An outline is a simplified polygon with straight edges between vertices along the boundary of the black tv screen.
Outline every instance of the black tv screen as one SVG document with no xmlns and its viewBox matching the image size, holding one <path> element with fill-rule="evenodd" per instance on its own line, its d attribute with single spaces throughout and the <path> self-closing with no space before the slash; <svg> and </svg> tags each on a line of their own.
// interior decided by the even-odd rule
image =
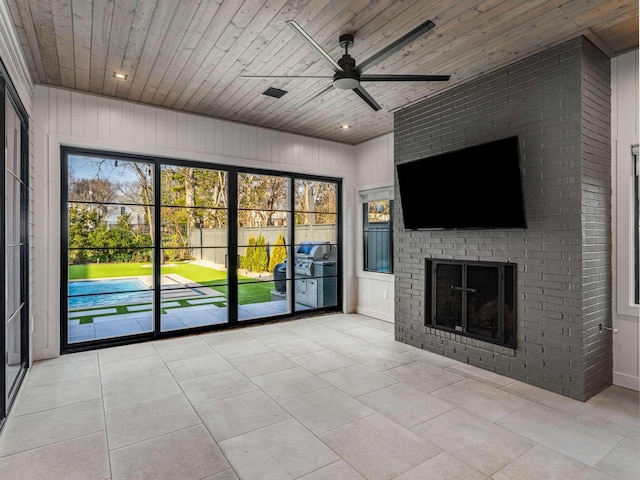
<svg viewBox="0 0 640 480">
<path fill-rule="evenodd" d="M 405 230 L 425 229 L 503 229 L 526 228 L 526 215 L 524 202 L 518 136 L 506 138 L 397 165 L 397 172 Z"/>
</svg>

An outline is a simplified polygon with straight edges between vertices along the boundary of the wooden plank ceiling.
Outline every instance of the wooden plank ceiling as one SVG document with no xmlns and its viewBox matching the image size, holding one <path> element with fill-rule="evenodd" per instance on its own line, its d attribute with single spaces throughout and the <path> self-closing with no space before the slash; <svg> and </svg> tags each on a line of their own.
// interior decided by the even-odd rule
<svg viewBox="0 0 640 480">
<path fill-rule="evenodd" d="M 582 34 L 611 57 L 638 48 L 638 0 L 221 0 L 6 0 L 35 82 L 179 110 L 355 144 L 392 130 L 395 110 Z M 339 35 L 352 32 L 356 42 L 349 52 L 360 63 L 429 18 L 437 25 L 435 29 L 369 70 L 368 74 L 451 74 L 450 82 L 414 83 L 366 83 L 366 89 L 383 108 L 376 113 L 353 92 L 333 90 L 302 106 L 297 105 L 330 84 L 330 80 L 314 79 L 261 80 L 241 78 L 240 74 L 269 75 L 330 75 L 334 72 L 284 22 L 293 19 L 337 60 L 344 52 L 338 45 Z M 261 94 L 270 86 L 288 91 L 280 100 Z M 114 71 L 127 74 L 126 81 L 114 79 Z M 339 128 L 344 123 L 352 126 L 347 131 Z"/>
</svg>

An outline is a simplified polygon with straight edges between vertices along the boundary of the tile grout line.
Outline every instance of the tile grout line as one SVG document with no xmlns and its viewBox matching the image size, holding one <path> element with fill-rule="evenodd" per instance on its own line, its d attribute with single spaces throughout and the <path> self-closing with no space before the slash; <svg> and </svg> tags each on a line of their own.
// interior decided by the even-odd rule
<svg viewBox="0 0 640 480">
<path fill-rule="evenodd" d="M 271 396 L 258 385 L 252 382 L 259 390 L 269 398 L 277 405 L 290 415 L 290 419 L 295 421 L 299 425 L 303 428 L 311 435 L 316 439 L 321 442 L 324 446 L 334 453 L 338 458 L 336 461 L 322 466 L 310 472 L 307 472 L 299 477 L 296 478 L 304 477 L 304 476 L 327 467 L 328 466 L 338 462 L 341 460 L 343 461 L 357 472 L 364 477 L 364 474 L 357 469 L 352 465 L 330 446 L 325 442 L 317 435 L 313 432 L 303 423 L 299 420 L 276 399 Z M 326 382 L 330 384 L 321 389 L 310 392 L 300 394 L 286 399 L 289 400 L 293 398 L 297 398 L 301 396 L 319 391 L 328 389 L 332 387 L 336 388 L 346 394 L 355 399 L 352 395 L 344 391 L 338 387 L 334 385 L 329 382 Z M 286 421 L 286 420 L 274 424 L 258 428 L 251 431 L 252 432 L 258 431 Z M 300 366 L 292 368 L 301 368 L 311 374 L 318 378 L 322 378 L 316 374 L 308 370 L 304 367 L 299 365 Z M 239 436 L 243 434 L 240 434 L 229 438 L 234 438 Z M 245 376 L 248 380 L 252 381 L 251 378 Z M 261 342 L 259 342 L 264 346 L 270 348 Z M 273 373 L 278 373 L 276 372 L 270 372 Z M 347 368 L 346 366 L 342 368 Z M 245 433 L 250 433 L 249 431 Z M 330 431 L 334 429 L 328 430 Z"/>
<path fill-rule="evenodd" d="M 336 454 L 340 460 L 331 463 L 323 466 L 311 472 L 305 474 L 297 478 L 301 478 L 305 476 L 339 462 L 341 460 L 348 465 L 365 478 L 367 477 L 363 472 L 359 471 L 355 466 L 350 463 L 344 458 L 321 438 L 320 439 L 320 435 L 324 435 L 328 433 L 347 426 L 352 424 L 364 418 L 367 418 L 377 414 L 382 416 L 388 420 L 398 425 L 402 428 L 406 428 L 396 422 L 374 408 L 370 407 L 373 413 L 349 422 L 345 424 L 334 427 L 322 433 L 317 435 L 313 432 L 303 423 L 299 420 L 283 405 L 282 405 L 274 399 L 278 405 L 286 411 L 300 424 L 312 435 L 324 444 L 328 448 Z M 364 405 L 368 406 L 357 397 L 382 390 L 391 386 L 389 385 L 355 396 L 350 393 L 345 391 L 338 386 L 329 382 L 330 386 L 324 388 L 313 392 L 309 392 L 304 394 L 297 395 L 286 400 L 290 400 L 292 398 L 298 398 L 304 395 L 306 395 L 320 391 L 325 390 L 332 387 L 337 389 L 347 395 L 351 398 L 363 404 Z M 354 359 L 357 363 L 353 365 L 358 365 L 366 367 L 377 373 L 380 373 L 386 375 L 383 371 L 378 371 L 366 365 L 359 361 Z M 340 370 L 351 367 L 349 366 L 345 366 L 322 373 L 334 372 Z M 422 438 L 407 427 L 406 430 L 419 438 Z M 338 352 L 336 352 L 329 347 L 326 348 L 340 355 L 350 358 L 348 355 L 344 355 Z M 418 465 L 414 465 L 405 471 L 399 474 L 400 476 Z M 373 345 L 369 341 L 354 337 L 358 339 Z M 309 373 L 321 378 L 319 375 L 309 371 Z M 436 446 L 436 448 L 442 451 L 435 455 L 434 457 L 443 451 L 443 450 Z M 403 381 L 398 381 L 397 383 L 391 384 L 395 385 Z M 390 376 L 391 379 L 398 380 L 393 377 Z M 377 348 L 385 348 L 379 346 Z M 377 347 L 374 346 L 372 349 Z"/>
<path fill-rule="evenodd" d="M 331 462 L 301 476 L 305 476 L 342 461 L 359 473 L 359 471 L 320 438 L 320 436 L 340 428 L 345 427 L 365 418 L 378 414 L 424 440 L 429 441 L 429 439 L 422 437 L 412 430 L 457 409 L 465 410 L 464 408 L 452 405 L 453 409 L 439 414 L 432 418 L 411 427 L 404 427 L 393 420 L 375 408 L 372 408 L 373 413 L 333 428 L 317 435 L 309 430 L 310 429 L 290 412 L 285 406 L 280 403 L 296 398 L 329 389 L 329 387 L 333 387 L 347 395 L 351 398 L 361 403 L 360 397 L 364 395 L 386 389 L 393 385 L 406 385 L 412 388 L 415 388 L 404 380 L 392 376 L 386 373 L 387 371 L 398 367 L 393 367 L 381 371 L 373 368 L 362 362 L 356 359 L 350 357 L 356 353 L 348 355 L 338 352 L 329 347 L 325 347 L 320 351 L 328 350 L 338 355 L 351 359 L 355 362 L 354 365 L 342 367 L 318 374 L 313 372 L 306 367 L 295 362 L 291 358 L 309 354 L 309 353 L 290 356 L 285 355 L 272 349 L 270 345 L 274 345 L 285 341 L 266 344 L 252 336 L 251 340 L 254 340 L 269 351 L 281 356 L 286 359 L 297 364 L 293 368 L 300 368 L 315 377 L 324 380 L 320 375 L 359 365 L 380 374 L 386 375 L 396 381 L 394 384 L 374 389 L 374 390 L 357 395 L 353 395 L 328 381 L 329 385 L 314 391 L 299 394 L 282 400 L 276 400 L 252 380 L 256 377 L 285 371 L 289 369 L 287 368 L 252 377 L 250 377 L 233 364 L 231 360 L 228 359 L 217 351 L 213 345 L 209 344 L 201 338 L 199 340 L 208 345 L 215 354 L 219 356 L 231 365 L 232 369 L 226 371 L 230 372 L 233 371 L 239 374 L 257 388 L 254 392 L 260 392 L 290 415 L 291 419 L 301 426 L 311 435 L 318 440 L 337 456 L 338 460 Z M 63 408 L 90 402 L 98 399 L 102 402 L 103 420 L 103 427 L 107 449 L 107 459 L 109 462 L 109 470 L 112 475 L 111 460 L 111 453 L 130 446 L 139 444 L 156 438 L 160 438 L 199 426 L 195 425 L 179 428 L 179 429 L 156 436 L 150 439 L 142 440 L 115 448 L 111 450 L 109 444 L 108 428 L 106 420 L 107 414 L 116 411 L 157 401 L 159 399 L 154 399 L 120 407 L 107 412 L 105 408 L 104 397 L 104 385 L 102 383 L 102 366 L 115 365 L 122 362 L 109 363 L 102 365 L 102 360 L 96 351 L 96 359 L 98 367 L 98 373 L 93 378 L 98 378 L 100 397 L 95 399 L 89 399 L 75 402 L 71 404 L 28 413 L 17 416 L 18 418 L 27 415 L 46 412 L 55 408 Z M 472 380 L 485 385 L 496 391 L 501 391 L 526 402 L 526 404 L 496 421 L 486 420 L 493 424 L 502 428 L 506 428 L 499 423 L 523 412 L 526 408 L 535 406 L 555 412 L 573 420 L 577 420 L 597 427 L 599 425 L 590 421 L 577 418 L 585 412 L 574 415 L 536 401 L 523 397 L 516 392 L 513 393 L 503 390 L 515 381 L 502 386 L 457 372 L 454 372 L 464 377 L 452 383 L 429 392 L 419 389 L 415 389 L 427 396 L 465 380 Z M 199 425 L 203 425 L 214 443 L 220 451 L 232 471 L 240 478 L 236 470 L 229 460 L 200 415 L 195 406 L 186 394 L 180 383 L 168 366 L 171 362 L 167 362 L 160 354 L 158 345 L 152 344 L 154 351 L 160 359 L 173 380 L 178 386 L 181 393 L 175 393 L 166 397 L 161 397 L 164 399 L 174 397 L 181 395 L 186 399 L 199 421 Z M 543 445 L 536 441 L 522 436 L 531 442 L 532 446 L 514 458 L 508 463 L 500 468 L 490 476 L 492 477 L 511 465 L 536 447 L 544 448 L 556 454 L 560 455 L 576 462 L 586 468 L 596 470 L 604 473 L 608 475 L 612 474 L 598 468 L 596 463 L 593 467 L 560 452 L 554 448 Z M 21 388 L 19 396 L 16 399 L 16 405 L 23 399 L 25 392 L 32 388 L 46 387 L 50 385 L 63 384 L 77 380 L 88 379 L 93 376 L 88 377 L 81 377 L 77 379 L 65 380 L 58 382 L 30 387 Z M 621 432 L 611 431 L 621 437 L 619 441 L 608 450 L 598 461 L 600 462 L 618 448 L 627 440 L 634 440 Z M 87 436 L 94 435 L 103 430 L 96 430 L 98 431 L 59 441 L 49 445 L 42 446 L 16 453 L 21 453 L 62 443 Z M 345 332 L 336 330 L 324 325 L 318 324 L 341 334 L 343 333 L 355 339 L 368 343 L 374 348 L 378 348 L 393 353 L 395 351 L 379 345 L 377 347 L 369 341 L 356 337 Z M 441 452 L 424 461 L 426 462 L 444 452 L 452 456 L 472 469 L 476 469 L 454 455 L 434 444 Z M 206 405 L 221 400 L 228 399 L 246 394 L 251 392 L 245 392 L 202 403 L 197 406 Z M 273 424 L 251 430 L 250 432 L 254 432 L 290 420 L 286 419 Z M 50 365 L 42 365 L 45 367 L 77 363 L 81 360 L 57 363 Z M 307 337 L 300 336 L 300 339 L 314 343 L 322 347 L 322 345 Z M 174 361 L 187 360 L 191 358 L 199 358 L 207 355 L 201 355 L 194 357 L 182 358 Z M 421 364 L 419 360 L 414 360 L 404 365 L 415 364 L 419 366 Z M 402 475 L 408 471 L 420 465 L 425 462 L 419 464 L 409 468 L 404 472 L 397 475 Z M 441 371 L 445 372 L 448 371 L 448 367 L 436 367 Z M 249 358 L 257 354 L 251 354 L 241 357 L 237 359 Z M 158 374 L 152 374 L 146 375 L 140 378 L 144 378 Z M 22 386 L 28 384 L 28 376 Z M 214 475 L 220 474 L 228 469 L 224 469 Z M 139 380 L 138 377 L 132 379 L 123 381 Z M 140 359 L 132 359 L 123 361 L 135 361 Z M 234 438 L 243 434 L 239 434 L 229 438 Z M 200 375 L 192 378 L 198 378 L 204 375 Z M 516 432 L 511 432 L 518 435 Z"/>
<path fill-rule="evenodd" d="M 196 407 L 184 390 L 179 380 L 174 375 L 167 365 L 167 363 L 163 357 L 161 357 L 162 360 L 174 381 L 175 381 L 187 402 L 188 402 L 190 407 L 199 420 L 201 425 L 205 430 L 220 453 L 227 463 L 229 467 L 240 480 L 242 480 L 234 466 L 216 440 L 201 416 Z M 215 352 L 223 358 L 235 368 L 228 360 L 218 352 L 214 350 L 213 346 L 209 344 L 198 336 L 198 338 L 206 344 L 210 346 Z M 225 469 L 218 472 L 211 474 L 216 475 L 229 469 Z M 199 357 L 190 357 L 194 359 Z"/>
<path fill-rule="evenodd" d="M 100 399 L 102 404 L 103 414 L 103 420 L 105 428 L 104 431 L 106 446 L 107 454 L 107 458 L 109 470 L 110 478 L 113 478 L 113 474 L 111 456 L 111 450 L 109 444 L 109 438 L 106 419 L 107 417 L 107 412 L 105 408 L 104 401 L 104 393 L 102 381 L 102 377 L 101 360 L 100 356 L 99 351 L 96 353 L 96 357 L 98 365 L 98 377 L 100 393 Z"/>
</svg>

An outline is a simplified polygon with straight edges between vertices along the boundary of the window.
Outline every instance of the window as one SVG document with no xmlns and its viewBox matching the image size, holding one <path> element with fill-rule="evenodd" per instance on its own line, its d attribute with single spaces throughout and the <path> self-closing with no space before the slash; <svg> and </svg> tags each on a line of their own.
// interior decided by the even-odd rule
<svg viewBox="0 0 640 480">
<path fill-rule="evenodd" d="M 360 194 L 363 201 L 363 244 L 364 258 L 363 269 L 370 272 L 387 273 L 393 273 L 393 243 L 392 239 L 393 221 L 393 203 L 388 191 L 373 191 Z"/>
</svg>

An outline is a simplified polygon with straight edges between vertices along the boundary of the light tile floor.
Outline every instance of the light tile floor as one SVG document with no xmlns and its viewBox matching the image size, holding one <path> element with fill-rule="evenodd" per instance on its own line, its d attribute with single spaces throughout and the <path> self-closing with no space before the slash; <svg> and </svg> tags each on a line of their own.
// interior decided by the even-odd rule
<svg viewBox="0 0 640 480">
<path fill-rule="evenodd" d="M 393 341 L 393 325 L 363 316 L 338 314 L 230 331 L 218 332 L 68 355 L 32 366 L 0 438 L 0 478 L 4 480 L 82 480 L 167 479 L 176 480 L 293 479 L 316 480 L 385 479 L 515 479 L 640 479 L 640 432 L 637 393 L 614 386 L 583 403 Z"/>
</svg>

